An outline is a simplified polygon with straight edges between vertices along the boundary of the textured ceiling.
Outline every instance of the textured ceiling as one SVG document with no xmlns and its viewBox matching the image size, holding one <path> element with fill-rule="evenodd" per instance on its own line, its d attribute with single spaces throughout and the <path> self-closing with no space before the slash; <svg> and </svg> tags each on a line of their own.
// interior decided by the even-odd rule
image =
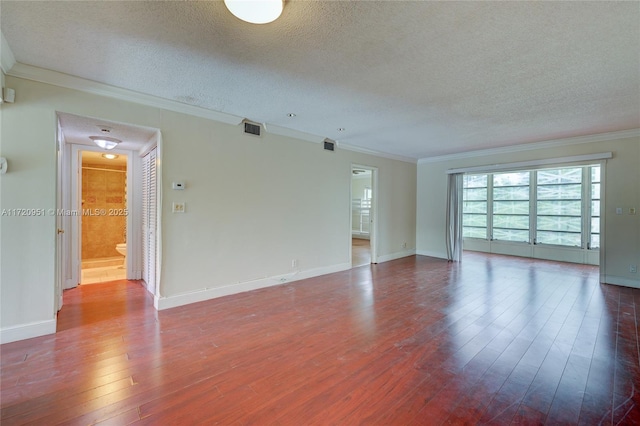
<svg viewBox="0 0 640 426">
<path fill-rule="evenodd" d="M 254 25 L 241 22 L 229 14 L 221 1 L 46 1 L 1 1 L 1 28 L 18 62 L 62 72 L 111 85 L 318 135 L 363 148 L 417 158 L 640 127 L 640 2 L 489 2 L 351 1 L 287 1 L 282 17 L 270 25 Z"/>
</svg>

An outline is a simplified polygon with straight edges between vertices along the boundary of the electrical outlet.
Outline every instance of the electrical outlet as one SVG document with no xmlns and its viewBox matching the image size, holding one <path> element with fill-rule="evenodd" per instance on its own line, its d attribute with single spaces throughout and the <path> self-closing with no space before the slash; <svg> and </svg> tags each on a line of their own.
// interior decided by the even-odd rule
<svg viewBox="0 0 640 426">
<path fill-rule="evenodd" d="M 293 259 L 291 263 L 291 267 L 294 269 L 298 267 L 298 261 L 297 259 Z"/>
<path fill-rule="evenodd" d="M 406 249 L 407 247 L 407 243 L 406 241 L 402 243 L 402 248 Z"/>
<path fill-rule="evenodd" d="M 186 208 L 186 204 L 184 203 L 178 203 L 174 202 L 172 206 L 172 212 L 175 213 L 184 213 Z"/>
<path fill-rule="evenodd" d="M 629 272 L 632 273 L 637 273 L 637 266 L 635 265 L 629 265 Z"/>
<path fill-rule="evenodd" d="M 635 215 L 636 213 L 636 208 L 629 208 L 629 215 Z"/>
<path fill-rule="evenodd" d="M 622 215 L 623 213 L 623 209 L 621 207 L 617 207 L 616 210 L 616 214 L 618 215 Z"/>
</svg>

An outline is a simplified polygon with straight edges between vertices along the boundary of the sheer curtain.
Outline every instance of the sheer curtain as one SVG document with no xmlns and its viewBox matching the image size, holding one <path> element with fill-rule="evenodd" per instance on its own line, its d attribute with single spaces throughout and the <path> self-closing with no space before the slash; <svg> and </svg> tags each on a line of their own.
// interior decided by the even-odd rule
<svg viewBox="0 0 640 426">
<path fill-rule="evenodd" d="M 462 255 L 462 199 L 463 177 L 463 173 L 454 173 L 448 175 L 447 200 L 446 225 L 446 240 L 447 256 L 449 261 L 461 261 Z"/>
</svg>

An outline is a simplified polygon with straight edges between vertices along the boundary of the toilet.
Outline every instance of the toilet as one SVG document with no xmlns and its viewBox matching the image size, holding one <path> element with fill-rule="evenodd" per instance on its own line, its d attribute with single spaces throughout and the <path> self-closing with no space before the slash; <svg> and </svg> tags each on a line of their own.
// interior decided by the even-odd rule
<svg viewBox="0 0 640 426">
<path fill-rule="evenodd" d="M 116 245 L 116 250 L 121 254 L 126 257 L 127 251 L 126 243 L 120 243 Z"/>
<path fill-rule="evenodd" d="M 124 261 L 122 268 L 125 268 L 126 266 L 126 261 L 127 247 L 126 243 L 120 243 L 116 245 L 116 251 L 124 256 L 125 256 Z"/>
</svg>

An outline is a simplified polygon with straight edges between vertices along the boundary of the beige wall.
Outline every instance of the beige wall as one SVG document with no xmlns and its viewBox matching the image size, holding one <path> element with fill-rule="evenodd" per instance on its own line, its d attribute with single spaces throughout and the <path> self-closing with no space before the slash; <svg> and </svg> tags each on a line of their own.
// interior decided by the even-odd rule
<svg viewBox="0 0 640 426">
<path fill-rule="evenodd" d="M 603 248 L 605 255 L 603 271 L 607 282 L 640 287 L 638 274 L 629 272 L 629 265 L 640 265 L 640 214 L 629 215 L 627 210 L 631 207 L 640 208 L 640 138 L 633 137 L 625 139 L 606 140 L 542 149 L 500 154 L 495 154 L 462 159 L 418 164 L 417 223 L 417 253 L 446 258 L 445 237 L 444 238 L 447 183 L 446 171 L 450 169 L 499 164 L 608 152 L 613 152 L 613 158 L 607 161 L 604 187 L 605 201 L 604 205 L 605 213 L 604 243 Z M 624 207 L 625 215 L 615 215 L 615 207 Z"/>
<path fill-rule="evenodd" d="M 115 249 L 117 244 L 125 242 L 126 228 L 126 216 L 123 211 L 126 207 L 126 166 L 109 166 L 102 164 L 83 163 L 82 176 L 82 208 L 98 214 L 82 215 L 82 239 L 81 256 L 82 260 L 116 257 L 122 257 Z M 106 214 L 99 213 L 105 210 Z M 106 171 L 110 169 L 115 171 Z"/>
<path fill-rule="evenodd" d="M 2 105 L 0 152 L 11 162 L 11 171 L 0 179 L 0 208 L 56 208 L 56 156 L 55 149 L 56 111 L 157 128 L 162 131 L 162 262 L 160 294 L 165 298 L 217 289 L 234 290 L 238 284 L 288 274 L 294 279 L 302 274 L 349 267 L 351 163 L 379 168 L 378 253 L 383 259 L 403 255 L 402 241 L 406 241 L 409 249 L 415 248 L 416 197 L 416 165 L 339 149 L 334 153 L 323 151 L 321 145 L 267 133 L 262 139 L 244 135 L 239 127 L 192 116 L 7 76 L 7 84 L 16 90 L 16 103 Z M 49 327 L 54 317 L 55 217 L 46 216 L 37 218 L 0 217 L 1 255 L 0 264 L 1 328 L 24 327 L 46 321 Z M 172 214 L 171 207 L 173 201 L 186 202 L 186 214 Z M 187 189 L 180 191 L 171 190 L 171 181 L 184 180 Z M 298 259 L 297 272 L 292 269 L 292 259 Z"/>
</svg>

